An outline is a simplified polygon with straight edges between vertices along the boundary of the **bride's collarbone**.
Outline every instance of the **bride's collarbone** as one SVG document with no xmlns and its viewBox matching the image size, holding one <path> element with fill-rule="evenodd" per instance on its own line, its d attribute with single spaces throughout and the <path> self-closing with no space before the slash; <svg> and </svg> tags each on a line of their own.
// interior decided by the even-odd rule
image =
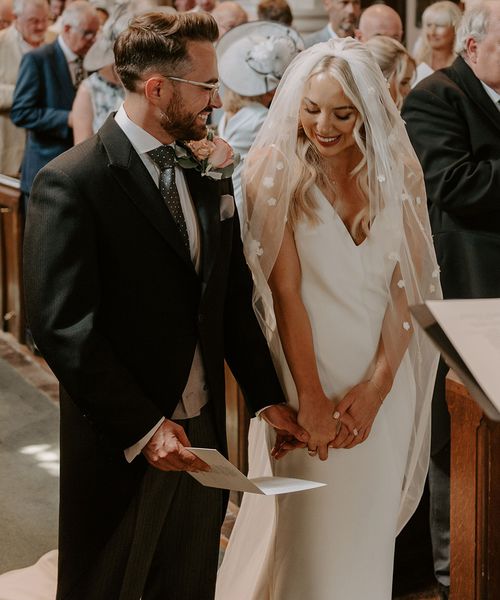
<svg viewBox="0 0 500 600">
<path fill-rule="evenodd" d="M 344 223 L 347 224 L 355 220 L 361 211 L 366 208 L 367 204 L 364 198 L 351 186 L 351 188 L 340 189 L 336 190 L 326 190 L 320 187 L 320 190 L 328 202 L 330 203 Z"/>
</svg>

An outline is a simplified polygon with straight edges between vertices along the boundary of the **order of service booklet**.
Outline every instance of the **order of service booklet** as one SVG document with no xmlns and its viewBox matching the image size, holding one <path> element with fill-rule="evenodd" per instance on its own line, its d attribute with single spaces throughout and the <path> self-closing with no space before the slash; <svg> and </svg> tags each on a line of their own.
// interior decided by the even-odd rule
<svg viewBox="0 0 500 600">
<path fill-rule="evenodd" d="M 500 299 L 451 300 L 431 301 L 410 307 L 411 313 L 437 346 L 446 362 L 460 378 L 470 394 L 490 419 L 500 422 Z"/>
<path fill-rule="evenodd" d="M 209 472 L 188 473 L 204 486 L 244 492 L 248 492 L 266 495 L 273 495 L 303 491 L 324 486 L 324 483 L 292 478 L 278 477 L 262 477 L 249 479 L 222 455 L 216 449 L 204 448 L 195 448 L 189 447 L 187 449 L 212 467 Z"/>
</svg>

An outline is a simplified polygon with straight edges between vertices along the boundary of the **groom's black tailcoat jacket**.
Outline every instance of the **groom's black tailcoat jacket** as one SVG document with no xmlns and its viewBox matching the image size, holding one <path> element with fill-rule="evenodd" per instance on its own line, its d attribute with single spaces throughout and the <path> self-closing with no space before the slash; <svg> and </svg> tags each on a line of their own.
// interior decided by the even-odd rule
<svg viewBox="0 0 500 600">
<path fill-rule="evenodd" d="M 142 454 L 128 465 L 123 451 L 140 440 L 163 416 L 170 418 L 186 385 L 197 341 L 201 348 L 212 411 L 222 450 L 226 450 L 225 427 L 224 358 L 234 373 L 252 411 L 284 400 L 266 344 L 251 307 L 252 282 L 242 252 L 237 215 L 221 220 L 220 195 L 233 193 L 230 180 L 215 181 L 192 170 L 184 171 L 198 217 L 201 241 L 201 271 L 198 276 L 183 247 L 181 237 L 151 177 L 121 129 L 110 116 L 97 135 L 50 162 L 36 178 L 32 192 L 25 237 L 24 260 L 26 302 L 29 323 L 38 346 L 61 383 L 61 417 L 60 598 L 70 597 L 121 519 L 148 466 Z"/>
</svg>

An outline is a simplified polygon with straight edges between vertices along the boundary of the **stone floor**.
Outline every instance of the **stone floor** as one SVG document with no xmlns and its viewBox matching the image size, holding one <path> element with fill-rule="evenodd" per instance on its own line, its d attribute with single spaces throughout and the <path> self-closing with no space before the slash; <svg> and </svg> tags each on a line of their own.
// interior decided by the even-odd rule
<svg viewBox="0 0 500 600">
<path fill-rule="evenodd" d="M 57 468 L 53 463 L 51 468 L 45 467 L 45 471 L 32 468 L 31 472 L 34 479 L 22 477 L 17 482 L 13 481 L 8 494 L 3 491 L 1 497 L 3 504 L 11 502 L 10 506 L 2 506 L 4 525 L 5 517 L 20 494 L 26 499 L 27 494 L 36 495 L 27 502 L 28 508 L 20 511 L 22 515 L 29 514 L 33 529 L 37 530 L 37 537 L 44 538 L 30 545 L 25 534 L 19 536 L 20 526 L 18 517 L 13 526 L 0 528 L 0 539 L 4 540 L 7 533 L 9 537 L 9 548 L 0 542 L 0 572 L 29 564 L 40 554 L 40 550 L 52 548 L 55 538 L 56 516 L 56 500 L 54 495 L 56 487 Z M 6 388 L 14 386 L 20 399 L 16 407 L 24 406 L 25 418 L 33 413 L 33 402 L 39 401 L 45 417 L 57 414 L 58 386 L 54 376 L 43 360 L 35 357 L 10 335 L 0 332 L 0 364 L 1 394 L 12 394 L 12 390 Z M 43 458 L 55 460 L 53 443 L 57 425 L 55 416 L 53 427 L 48 427 L 47 440 L 38 440 L 39 444 L 26 443 L 22 447 L 29 447 L 36 454 L 18 455 L 19 468 L 28 468 L 26 458 L 40 453 L 40 462 L 44 462 Z M 226 548 L 238 509 L 234 503 L 230 503 L 221 537 L 221 556 Z M 395 596 L 395 600 L 438 600 L 437 592 L 432 584 L 425 585 L 418 593 Z M 3 427 L 0 431 L 0 450 L 4 450 L 9 438 L 12 446 L 12 429 L 4 419 Z M 42 520 L 48 525 L 42 533 L 37 526 Z M 16 409 L 16 415 L 10 414 L 10 418 L 18 419 L 19 415 Z M 0 478 L 4 466 L 0 463 Z M 5 417 L 6 411 L 2 414 L 0 405 L 0 416 Z M 48 446 L 41 449 L 41 442 Z M 2 489 L 6 478 L 2 477 Z M 28 526 L 24 521 L 24 533 Z M 38 497 L 45 494 L 45 500 Z M 8 458 L 12 462 L 12 452 Z"/>
<path fill-rule="evenodd" d="M 0 573 L 11 569 L 29 565 L 34 562 L 43 554 L 57 545 L 57 524 L 59 469 L 59 409 L 53 397 L 56 388 L 53 378 L 37 361 L 21 351 L 12 340 L 0 337 L 0 512 Z"/>
</svg>

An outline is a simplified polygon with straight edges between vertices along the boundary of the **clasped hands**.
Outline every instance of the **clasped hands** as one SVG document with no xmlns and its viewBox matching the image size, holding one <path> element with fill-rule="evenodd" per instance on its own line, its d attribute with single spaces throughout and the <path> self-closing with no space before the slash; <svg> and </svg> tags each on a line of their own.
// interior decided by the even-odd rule
<svg viewBox="0 0 500 600">
<path fill-rule="evenodd" d="M 336 406 L 322 392 L 311 395 L 303 394 L 300 399 L 301 408 L 298 413 L 288 405 L 271 405 L 261 412 L 261 417 L 276 430 L 276 439 L 271 455 L 278 460 L 294 449 L 307 447 L 312 456 L 317 454 L 321 460 L 327 460 L 329 448 L 352 448 L 366 440 L 383 400 L 380 390 L 373 382 L 367 381 L 357 385 L 348 392 Z M 141 452 L 152 466 L 165 471 L 210 471 L 210 466 L 189 451 L 190 442 L 182 426 L 166 418 Z"/>
<path fill-rule="evenodd" d="M 369 435 L 375 418 L 384 400 L 379 387 L 371 380 L 359 384 L 353 387 L 336 406 L 322 391 L 311 394 L 302 394 L 300 398 L 300 408 L 297 418 L 297 422 L 308 434 L 307 445 L 291 436 L 278 435 L 272 454 L 277 460 L 293 449 L 308 447 L 310 456 L 318 455 L 321 460 L 327 460 L 329 448 L 345 448 L 349 449 L 365 441 Z"/>
</svg>

